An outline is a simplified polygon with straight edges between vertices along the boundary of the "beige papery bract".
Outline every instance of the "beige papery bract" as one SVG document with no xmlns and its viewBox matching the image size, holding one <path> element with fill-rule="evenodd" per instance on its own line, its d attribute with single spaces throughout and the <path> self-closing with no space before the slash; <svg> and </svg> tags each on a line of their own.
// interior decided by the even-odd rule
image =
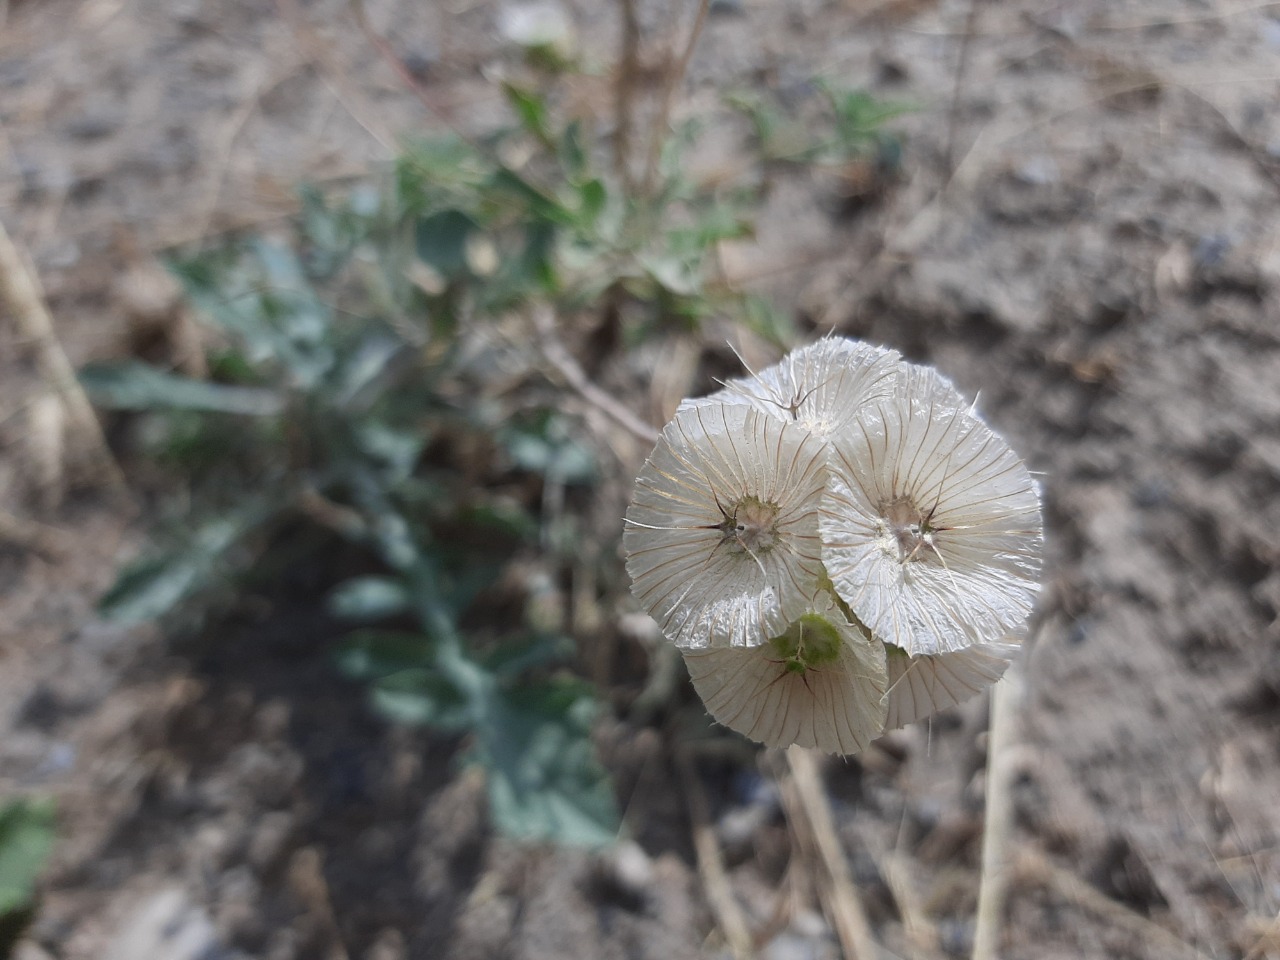
<svg viewBox="0 0 1280 960">
<path fill-rule="evenodd" d="M 886 730 L 897 729 L 964 702 L 998 681 L 1003 675 L 1021 647 L 1016 641 L 975 645 L 955 652 L 929 656 L 912 657 L 900 648 L 890 645 L 886 647 L 888 679 Z"/>
<path fill-rule="evenodd" d="M 864 404 L 894 395 L 900 356 L 896 351 L 842 338 L 830 337 L 790 353 L 779 362 L 752 376 L 727 382 L 724 388 L 705 398 L 684 401 L 680 409 L 724 403 L 745 404 L 774 417 L 799 423 L 811 432 L 825 438 L 845 429 Z"/>
<path fill-rule="evenodd" d="M 996 642 L 1018 629 L 1028 616 L 1037 590 L 1042 537 L 1038 492 L 1024 464 L 994 432 L 966 409 L 966 404 L 950 385 L 931 371 L 905 364 L 898 396 L 869 405 L 847 431 L 831 438 L 830 482 L 822 513 L 823 557 L 836 590 L 873 634 L 915 656 L 954 652 L 974 644 Z"/>
<path fill-rule="evenodd" d="M 829 598 L 818 597 L 814 611 L 794 621 L 785 633 L 756 648 L 695 651 L 683 655 L 695 688 L 715 721 L 770 747 L 784 747 L 792 744 L 844 755 L 861 751 L 884 730 L 887 678 L 884 646 L 847 621 Z"/>
<path fill-rule="evenodd" d="M 633 594 L 675 644 L 684 649 L 758 646 L 780 633 L 807 609 L 822 571 L 817 516 L 826 481 L 825 452 L 822 443 L 798 426 L 762 414 L 746 405 L 715 405 L 684 410 L 669 423 L 637 480 L 635 498 L 627 513 L 624 541 Z"/>
</svg>

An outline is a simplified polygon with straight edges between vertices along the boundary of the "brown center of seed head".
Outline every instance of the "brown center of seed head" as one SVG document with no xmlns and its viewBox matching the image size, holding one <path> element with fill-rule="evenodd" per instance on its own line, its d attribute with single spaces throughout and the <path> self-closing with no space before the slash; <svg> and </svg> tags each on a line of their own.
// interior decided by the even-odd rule
<svg viewBox="0 0 1280 960">
<path fill-rule="evenodd" d="M 754 496 L 748 496 L 735 503 L 729 510 L 723 510 L 724 520 L 720 527 L 724 535 L 724 540 L 734 543 L 744 551 L 756 554 L 771 549 L 778 539 L 777 522 L 779 506 L 764 502 Z"/>
<path fill-rule="evenodd" d="M 932 528 L 929 521 L 930 517 L 921 510 L 910 496 L 900 496 L 881 502 L 879 509 L 882 520 L 882 532 L 896 541 L 899 561 L 904 563 L 925 558 L 929 552 L 926 547 L 931 541 Z"/>
</svg>

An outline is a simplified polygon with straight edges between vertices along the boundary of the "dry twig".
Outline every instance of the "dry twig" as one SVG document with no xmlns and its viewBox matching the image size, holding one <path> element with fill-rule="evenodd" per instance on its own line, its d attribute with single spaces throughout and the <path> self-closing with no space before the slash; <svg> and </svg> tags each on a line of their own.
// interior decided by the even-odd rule
<svg viewBox="0 0 1280 960">
<path fill-rule="evenodd" d="M 741 908 L 734 896 L 725 869 L 718 842 L 711 824 L 709 806 L 705 792 L 689 757 L 683 749 L 675 750 L 675 760 L 685 793 L 690 817 L 699 874 L 718 925 L 734 957 L 738 960 L 745 960 L 753 955 L 753 939 Z"/>
<path fill-rule="evenodd" d="M 53 319 L 48 309 L 36 274 L 29 261 L 12 240 L 4 225 L 0 222 L 0 298 L 14 318 L 21 334 L 36 344 L 38 362 L 42 373 L 65 405 L 71 420 L 81 433 L 98 470 L 112 492 L 127 498 L 127 489 L 123 474 L 109 448 L 93 408 L 78 381 L 73 367 L 56 335 Z"/>
<path fill-rule="evenodd" d="M 63 530 L 44 524 L 15 516 L 0 509 L 0 542 L 31 550 L 48 559 L 54 559 L 70 550 L 72 537 Z"/>
<path fill-rule="evenodd" d="M 938 951 L 940 942 L 937 928 L 927 914 L 925 907 L 921 901 L 913 884 L 906 858 L 899 853 L 889 853 L 886 857 L 877 860 L 877 866 L 892 894 L 902 919 L 907 939 L 910 945 L 925 954 L 933 954 Z"/>
<path fill-rule="evenodd" d="M 818 884 L 824 908 L 836 932 L 846 960 L 874 960 L 879 953 L 837 834 L 832 813 L 813 754 L 805 749 L 793 746 L 785 752 L 792 775 L 782 791 L 788 822 L 800 845 L 810 847 L 821 863 L 828 882 Z"/>
<path fill-rule="evenodd" d="M 557 335 L 553 310 L 546 306 L 533 308 L 531 314 L 533 323 L 540 340 L 541 350 L 546 358 L 572 388 L 590 403 L 604 412 L 639 439 L 649 444 L 655 444 L 660 434 L 652 427 L 638 418 L 628 409 L 591 381 Z"/>
<path fill-rule="evenodd" d="M 1015 719 L 1022 694 L 1021 667 L 1016 662 L 992 691 L 987 758 L 985 820 L 982 848 L 981 874 L 972 960 L 997 960 L 1002 916 L 1008 887 L 1009 873 L 1006 860 L 1012 820 L 1012 799 L 1010 790 L 1011 752 Z"/>
<path fill-rule="evenodd" d="M 396 138 L 383 124 L 363 93 L 354 85 L 345 67 L 341 64 L 331 48 L 312 26 L 298 0 L 276 0 L 277 9 L 293 31 L 298 44 L 309 61 L 314 63 L 339 102 L 352 118 L 389 152 L 396 150 Z"/>
<path fill-rule="evenodd" d="M 646 195 L 652 191 L 662 150 L 664 144 L 676 93 L 687 71 L 710 9 L 710 0 L 699 0 L 698 8 L 688 41 L 679 59 L 668 69 L 654 123 L 651 129 L 643 184 Z"/>
<path fill-rule="evenodd" d="M 615 119 L 614 162 L 615 170 L 628 196 L 633 190 L 633 183 L 630 159 L 634 124 L 634 96 L 639 73 L 639 57 L 640 29 L 635 0 L 620 0 L 622 12 L 621 48 L 615 84 Z"/>
</svg>

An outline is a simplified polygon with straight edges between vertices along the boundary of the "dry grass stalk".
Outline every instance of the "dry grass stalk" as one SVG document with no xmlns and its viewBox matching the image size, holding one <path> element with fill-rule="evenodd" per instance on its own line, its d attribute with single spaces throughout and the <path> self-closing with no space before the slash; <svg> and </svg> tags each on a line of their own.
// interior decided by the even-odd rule
<svg viewBox="0 0 1280 960">
<path fill-rule="evenodd" d="M 33 551 L 50 560 L 56 559 L 71 549 L 72 537 L 63 530 L 44 524 L 15 516 L 0 509 L 0 542 Z"/>
<path fill-rule="evenodd" d="M 708 16 L 711 4 L 710 0 L 699 0 L 697 12 L 687 43 L 679 58 L 668 69 L 654 123 L 651 129 L 644 178 L 644 193 L 650 193 L 654 187 L 663 146 L 667 141 L 667 132 L 676 92 L 687 73 L 688 67 Z"/>
<path fill-rule="evenodd" d="M 657 431 L 634 415 L 629 409 L 592 382 L 558 337 L 554 312 L 548 307 L 537 307 L 532 312 L 532 321 L 538 335 L 542 354 L 572 388 L 591 404 L 604 412 L 643 442 L 652 445 L 656 443 L 659 435 Z"/>
<path fill-rule="evenodd" d="M 929 917 L 913 885 L 907 858 L 899 853 L 891 853 L 882 859 L 877 859 L 877 865 L 893 896 L 901 916 L 908 943 L 923 954 L 936 954 L 940 944 L 938 930 Z"/>
<path fill-rule="evenodd" d="M 692 826 L 692 832 L 699 874 L 718 925 L 735 960 L 746 960 L 753 955 L 753 940 L 745 916 L 732 891 L 710 817 L 709 804 L 704 790 L 687 752 L 678 748 L 675 752 L 675 760 L 685 793 Z"/>
<path fill-rule="evenodd" d="M 622 15 L 621 49 L 615 84 L 615 119 L 614 166 L 626 193 L 630 194 L 634 187 L 630 157 L 633 141 L 635 117 L 634 99 L 640 71 L 639 55 L 640 29 L 635 0 L 620 0 Z"/>
<path fill-rule="evenodd" d="M 342 107 L 367 133 L 392 155 L 396 149 L 397 138 L 384 124 L 369 100 L 353 83 L 349 74 L 333 49 L 311 24 L 298 0 L 276 0 L 276 6 L 282 18 L 289 26 L 305 58 L 315 66 Z"/>
<path fill-rule="evenodd" d="M 834 927 L 846 960 L 874 960 L 879 953 L 837 834 L 831 809 L 812 751 L 792 746 L 785 751 L 791 776 L 782 793 L 789 824 L 800 846 L 809 848 L 818 859 L 828 882 L 817 884 L 826 914 Z"/>
<path fill-rule="evenodd" d="M 328 941 L 327 960 L 350 960 L 350 955 L 345 946 L 334 908 L 329 886 L 324 871 L 323 855 L 317 846 L 311 846 L 298 851 L 292 858 L 288 867 L 288 883 L 294 893 L 312 916 Z"/>
<path fill-rule="evenodd" d="M 50 391 L 43 391 L 30 402 L 27 412 L 27 428 L 24 446 L 38 490 L 38 501 L 41 509 L 49 513 L 60 506 L 66 491 L 66 478 L 65 469 L 66 409 L 58 396 Z"/>
<path fill-rule="evenodd" d="M 34 269 L 29 264 L 29 260 L 13 241 L 4 226 L 0 222 L 0 298 L 14 318 L 21 335 L 36 345 L 38 362 L 41 372 L 60 398 L 70 419 L 81 435 L 98 473 L 112 492 L 127 498 L 127 489 L 123 474 L 109 448 L 93 408 L 78 381 L 73 367 L 56 335 L 54 324 Z"/>
<path fill-rule="evenodd" d="M 1011 766 L 1013 739 L 1017 713 L 1022 694 L 1021 667 L 1016 662 L 992 691 L 987 761 L 985 819 L 981 858 L 981 874 L 972 960 L 994 960 L 998 958 L 1002 919 L 1009 882 L 1007 855 L 1012 823 Z"/>
</svg>

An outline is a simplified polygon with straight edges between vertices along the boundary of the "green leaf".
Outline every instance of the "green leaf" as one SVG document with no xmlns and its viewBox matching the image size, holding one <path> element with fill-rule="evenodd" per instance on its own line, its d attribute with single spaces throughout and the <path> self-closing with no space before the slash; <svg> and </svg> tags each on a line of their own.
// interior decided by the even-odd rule
<svg viewBox="0 0 1280 960">
<path fill-rule="evenodd" d="M 370 691 L 370 701 L 374 710 L 391 722 L 409 726 L 424 726 L 452 732 L 461 731 L 470 727 L 474 717 L 474 708 L 467 698 L 436 669 L 419 667 L 406 669 L 379 679 Z"/>
<path fill-rule="evenodd" d="M 743 299 L 743 322 L 750 330 L 786 349 L 794 342 L 796 337 L 792 316 L 780 310 L 770 301 L 758 295 L 750 294 Z"/>
<path fill-rule="evenodd" d="M 573 680 L 491 696 L 479 726 L 477 757 L 486 766 L 491 813 L 496 825 L 507 835 L 525 840 L 600 847 L 616 841 L 620 821 L 608 776 L 596 759 L 589 732 L 594 705 L 586 686 Z"/>
<path fill-rule="evenodd" d="M 476 227 L 475 221 L 461 210 L 449 209 L 418 219 L 415 231 L 415 244 L 418 257 L 446 279 L 453 279 L 467 270 L 466 247 L 468 237 Z"/>
<path fill-rule="evenodd" d="M 517 200 L 533 217 L 564 226 L 573 226 L 576 221 L 576 214 L 559 202 L 536 187 L 514 170 L 508 167 L 501 167 L 494 174 L 488 186 L 495 199 L 501 202 L 503 193 L 512 200 Z"/>
<path fill-rule="evenodd" d="M 418 668 L 430 663 L 434 655 L 434 644 L 430 638 L 420 633 L 371 629 L 356 630 L 343 638 L 335 656 L 337 668 L 346 678 L 354 680 L 376 680 L 407 669 Z"/>
<path fill-rule="evenodd" d="M 561 634 L 548 634 L 522 637 L 519 642 L 503 645 L 484 658 L 484 667 L 500 681 L 514 681 L 528 671 L 571 659 L 576 647 L 571 639 Z"/>
<path fill-rule="evenodd" d="M 387 618 L 404 612 L 410 608 L 411 599 L 407 587 L 402 581 L 385 577 L 369 576 L 350 579 L 339 585 L 332 591 L 328 599 L 328 609 L 333 616 L 346 620 L 370 621 Z"/>
<path fill-rule="evenodd" d="M 7 919 L 9 914 L 27 907 L 34 898 L 36 883 L 52 850 L 55 837 L 55 809 L 52 800 L 19 799 L 7 803 L 0 808 L 0 923 Z"/>
<path fill-rule="evenodd" d="M 418 461 L 427 439 L 420 431 L 393 428 L 381 422 L 369 420 L 358 424 L 356 428 L 356 437 L 360 448 L 371 460 L 384 464 L 392 479 L 398 483 L 409 478 Z"/>
<path fill-rule="evenodd" d="M 550 292 L 554 291 L 556 286 L 556 277 L 554 265 L 554 254 L 556 234 L 556 225 L 548 221 L 542 220 L 530 223 L 525 232 L 525 246 L 519 262 L 519 267 L 522 275 L 545 291 Z"/>
<path fill-rule="evenodd" d="M 514 464 L 522 469 L 538 473 L 556 482 L 585 484 L 594 481 L 596 474 L 595 459 L 590 448 L 574 439 L 565 418 L 550 412 L 544 412 L 539 416 L 512 425 L 499 433 L 498 438 Z"/>
<path fill-rule="evenodd" d="M 593 178 L 582 183 L 579 189 L 580 215 L 585 225 L 589 226 L 595 224 L 605 207 L 607 200 L 607 189 L 601 180 Z"/>
<path fill-rule="evenodd" d="M 682 257 L 646 255 L 640 258 L 640 262 L 655 282 L 671 293 L 681 296 L 695 296 L 701 291 L 701 279 L 694 266 Z"/>
<path fill-rule="evenodd" d="M 519 87 L 508 81 L 503 81 L 502 86 L 503 92 L 519 118 L 521 125 L 526 131 L 535 136 L 545 144 L 551 145 L 552 139 L 549 129 L 547 103 L 536 92 Z"/>
<path fill-rule="evenodd" d="M 145 558 L 127 567 L 99 602 L 99 609 L 105 617 L 122 623 L 133 624 L 148 622 L 168 614 L 184 600 L 211 585 L 216 576 L 225 554 L 254 526 L 267 514 L 264 504 L 255 504 L 239 512 L 213 520 L 198 528 L 186 544 L 168 553 Z"/>
<path fill-rule="evenodd" d="M 567 178 L 572 182 L 580 180 L 587 174 L 587 154 L 583 143 L 582 124 L 581 120 L 574 120 L 565 127 L 560 139 L 559 152 L 561 163 Z"/>
<path fill-rule="evenodd" d="M 180 410 L 268 416 L 280 413 L 284 406 L 282 397 L 274 391 L 247 387 L 230 386 L 193 379 L 163 371 L 141 362 L 132 361 L 123 363 L 89 365 L 80 371 L 79 379 L 93 403 L 106 409 L 139 411 L 154 410 Z"/>
</svg>

